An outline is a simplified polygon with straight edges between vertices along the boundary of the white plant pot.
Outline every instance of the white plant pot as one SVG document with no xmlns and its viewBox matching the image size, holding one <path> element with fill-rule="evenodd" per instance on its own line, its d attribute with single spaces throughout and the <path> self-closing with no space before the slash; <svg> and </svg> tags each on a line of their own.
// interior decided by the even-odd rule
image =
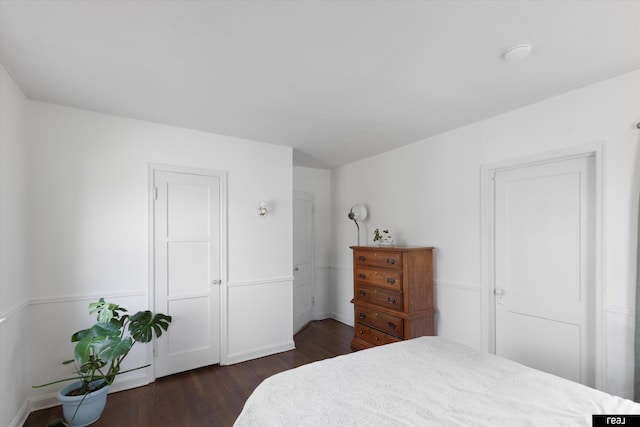
<svg viewBox="0 0 640 427">
<path fill-rule="evenodd" d="M 389 236 L 382 236 L 380 243 L 380 246 L 393 246 L 394 242 L 392 238 Z"/>
<path fill-rule="evenodd" d="M 75 382 L 65 387 L 58 393 L 57 397 L 63 407 L 63 412 L 65 420 L 73 427 L 82 427 L 87 426 L 97 421 L 100 417 L 105 407 L 106 403 L 109 386 L 106 386 L 96 391 L 90 393 L 85 396 L 65 396 L 69 391 L 80 386 L 81 382 Z M 80 404 L 80 409 L 76 410 Z"/>
</svg>

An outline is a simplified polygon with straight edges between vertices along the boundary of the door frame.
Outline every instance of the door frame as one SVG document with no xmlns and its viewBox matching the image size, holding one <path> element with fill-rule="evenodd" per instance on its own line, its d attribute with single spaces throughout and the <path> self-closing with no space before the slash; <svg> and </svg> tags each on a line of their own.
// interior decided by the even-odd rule
<svg viewBox="0 0 640 427">
<path fill-rule="evenodd" d="M 149 227 L 148 234 L 149 265 L 148 302 L 149 306 L 155 313 L 155 242 L 154 236 L 155 224 L 154 207 L 155 195 L 155 187 L 154 176 L 155 172 L 162 172 L 217 177 L 220 181 L 220 306 L 220 317 L 219 321 L 220 335 L 220 365 L 226 364 L 226 356 L 228 352 L 228 327 L 227 298 L 228 292 L 227 288 L 228 282 L 228 224 L 227 171 L 222 171 L 156 163 L 148 163 L 148 209 Z M 147 360 L 153 361 L 156 351 L 155 337 L 153 343 L 153 350 L 147 350 Z M 151 377 L 151 382 L 156 380 L 155 366 L 152 362 Z"/>
<path fill-rule="evenodd" d="M 296 198 L 296 194 L 300 194 L 308 196 L 311 198 L 311 240 L 310 245 L 311 249 L 310 262 L 310 275 L 312 303 L 312 308 L 311 321 L 317 320 L 316 305 L 316 285 L 315 258 L 315 196 L 312 192 L 300 190 L 293 190 L 292 198 Z M 292 279 L 292 289 L 294 286 L 295 278 Z M 292 258 L 292 264 L 295 266 Z M 295 241 L 295 236 L 293 238 Z M 294 199 L 293 203 L 295 203 Z"/>
<path fill-rule="evenodd" d="M 594 208 L 594 258 L 595 326 L 594 355 L 596 388 L 601 389 L 604 385 L 604 345 L 605 341 L 603 323 L 604 318 L 603 307 L 604 298 L 603 275 L 604 262 L 603 255 L 603 173 L 604 155 L 603 144 L 596 143 L 547 152 L 503 161 L 481 165 L 481 288 L 482 343 L 483 350 L 496 354 L 495 321 L 496 312 L 493 294 L 495 271 L 495 194 L 494 181 L 496 174 L 507 170 L 560 161 L 593 156 L 594 162 L 594 189 L 595 193 Z"/>
</svg>

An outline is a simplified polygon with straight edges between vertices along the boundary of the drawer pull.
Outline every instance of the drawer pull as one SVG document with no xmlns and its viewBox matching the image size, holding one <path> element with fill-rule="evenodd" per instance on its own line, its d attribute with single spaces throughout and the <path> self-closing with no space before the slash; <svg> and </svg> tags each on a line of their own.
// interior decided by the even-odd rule
<svg viewBox="0 0 640 427">
<path fill-rule="evenodd" d="M 388 322 L 388 327 L 392 329 L 396 329 L 396 324 L 392 322 Z"/>
<path fill-rule="evenodd" d="M 361 279 L 365 279 L 366 277 L 367 276 L 363 273 L 360 273 L 359 276 Z"/>
<path fill-rule="evenodd" d="M 386 262 L 387 264 L 391 265 L 395 264 L 395 260 L 393 259 L 387 259 Z"/>
<path fill-rule="evenodd" d="M 376 336 L 375 339 L 377 341 L 379 341 L 380 338 Z"/>
<path fill-rule="evenodd" d="M 362 334 L 365 332 L 363 330 L 359 330 L 359 333 Z"/>
<path fill-rule="evenodd" d="M 365 256 L 362 256 L 362 255 L 358 257 L 358 260 L 362 262 L 366 261 L 365 260 Z"/>
<path fill-rule="evenodd" d="M 366 318 L 366 314 L 364 313 L 359 313 L 359 317 L 360 319 L 364 319 Z"/>
<path fill-rule="evenodd" d="M 364 297 L 366 293 L 364 290 L 359 290 L 359 296 Z"/>
<path fill-rule="evenodd" d="M 392 285 L 395 284 L 395 279 L 393 278 L 388 278 L 387 281 L 387 283 Z"/>
<path fill-rule="evenodd" d="M 391 304 L 395 304 L 396 302 L 395 298 L 389 297 L 388 298 L 388 303 Z"/>
</svg>

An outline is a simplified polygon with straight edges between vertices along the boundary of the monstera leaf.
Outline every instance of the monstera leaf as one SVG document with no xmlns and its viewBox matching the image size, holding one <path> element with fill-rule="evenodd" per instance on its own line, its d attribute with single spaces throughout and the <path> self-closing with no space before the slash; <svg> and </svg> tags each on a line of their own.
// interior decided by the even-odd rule
<svg viewBox="0 0 640 427">
<path fill-rule="evenodd" d="M 92 355 L 91 351 L 92 347 L 95 337 L 85 334 L 77 343 L 74 349 L 74 355 L 76 363 L 81 367 L 85 365 L 89 362 Z"/>
<path fill-rule="evenodd" d="M 167 330 L 172 320 L 172 317 L 159 313 L 153 315 L 152 311 L 140 311 L 134 315 L 130 316 L 129 331 L 135 341 L 144 342 L 149 342 L 153 339 L 154 332 L 156 337 L 160 337 L 163 332 Z"/>
<path fill-rule="evenodd" d="M 113 318 L 117 319 L 119 316 L 119 312 L 126 312 L 128 310 L 118 305 L 119 304 L 107 303 L 105 302 L 104 298 L 100 298 L 98 302 L 92 303 L 89 306 L 89 314 L 97 313 L 97 321 L 100 323 L 107 323 Z"/>
<path fill-rule="evenodd" d="M 130 336 L 123 339 L 119 337 L 110 337 L 112 336 L 104 338 L 106 339 L 94 343 L 94 352 L 99 359 L 109 362 L 116 360 L 126 355 L 131 349 L 134 343 Z"/>
<path fill-rule="evenodd" d="M 110 336 L 120 336 L 122 331 L 122 320 L 111 319 L 108 323 L 98 323 L 94 324 L 91 328 L 79 331 L 72 335 L 71 340 L 73 342 L 77 342 L 81 340 L 87 336 L 91 337 Z"/>
</svg>

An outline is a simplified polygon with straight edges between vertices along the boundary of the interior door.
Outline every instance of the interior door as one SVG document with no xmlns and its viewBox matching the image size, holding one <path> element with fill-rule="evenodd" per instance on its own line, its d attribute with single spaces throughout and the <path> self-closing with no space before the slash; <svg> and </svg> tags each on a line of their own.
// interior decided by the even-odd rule
<svg viewBox="0 0 640 427">
<path fill-rule="evenodd" d="M 155 309 L 173 316 L 172 324 L 165 336 L 157 341 L 155 371 L 158 377 L 217 363 L 220 359 L 220 212 L 221 199 L 220 177 L 170 172 L 155 171 L 154 235 Z"/>
<path fill-rule="evenodd" d="M 313 198 L 310 194 L 301 192 L 294 192 L 293 203 L 293 252 L 294 256 L 293 263 L 294 268 L 293 297 L 293 328 L 294 334 L 312 320 L 314 307 L 313 286 L 313 271 L 312 267 L 313 249 Z"/>
<path fill-rule="evenodd" d="M 529 366 L 578 382 L 591 386 L 595 383 L 594 263 L 594 157 L 589 156 L 504 170 L 495 174 L 495 318 L 496 353 Z"/>
</svg>

